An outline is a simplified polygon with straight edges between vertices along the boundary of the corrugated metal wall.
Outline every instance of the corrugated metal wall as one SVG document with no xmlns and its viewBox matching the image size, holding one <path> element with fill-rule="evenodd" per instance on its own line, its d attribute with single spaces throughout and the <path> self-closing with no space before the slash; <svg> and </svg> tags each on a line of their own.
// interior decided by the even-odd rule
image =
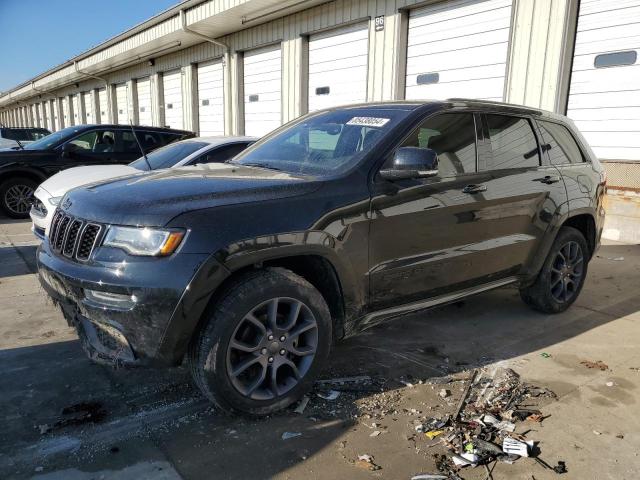
<svg viewBox="0 0 640 480">
<path fill-rule="evenodd" d="M 306 65 L 307 37 L 311 34 L 357 22 L 367 21 L 369 26 L 369 46 L 367 86 L 367 100 L 372 101 L 404 98 L 404 84 L 408 9 L 415 5 L 434 3 L 415 0 L 337 0 L 236 32 L 220 39 L 231 47 L 229 90 L 224 93 L 232 98 L 229 118 L 225 118 L 225 133 L 239 133 L 243 126 L 241 88 L 242 52 L 278 42 L 282 50 L 282 119 L 285 123 L 307 111 Z M 510 48 L 506 101 L 555 110 L 564 52 L 565 26 L 569 3 L 575 0 L 515 0 Z M 150 76 L 154 125 L 163 125 L 164 116 L 162 96 L 161 80 L 163 72 L 179 69 L 190 79 L 194 73 L 192 64 L 223 57 L 223 49 L 208 42 L 155 58 L 154 66 L 145 62 L 105 75 L 111 88 L 107 89 L 110 108 L 115 108 L 115 93 L 111 86 Z M 174 17 L 109 47 L 77 64 L 81 70 L 150 41 L 167 37 L 180 30 L 179 17 Z M 242 5 L 246 0 L 220 0 L 203 3 L 187 12 L 187 23 L 201 21 L 219 12 Z M 197 94 L 194 90 L 198 82 L 188 81 L 183 84 L 185 127 L 197 124 Z M 98 79 L 87 79 L 77 88 L 73 85 L 48 93 L 58 99 L 89 91 L 97 99 L 97 89 L 105 86 Z M 70 65 L 52 73 L 50 78 L 63 78 L 76 70 Z M 12 115 L 3 114 L 9 124 L 16 122 L 18 110 L 11 108 Z M 375 29 L 374 18 L 384 15 L 384 30 Z M 17 120 L 36 124 L 29 115 L 26 120 Z M 131 105 L 129 111 L 137 114 L 137 110 Z M 45 100 L 34 98 L 28 103 Z"/>
</svg>

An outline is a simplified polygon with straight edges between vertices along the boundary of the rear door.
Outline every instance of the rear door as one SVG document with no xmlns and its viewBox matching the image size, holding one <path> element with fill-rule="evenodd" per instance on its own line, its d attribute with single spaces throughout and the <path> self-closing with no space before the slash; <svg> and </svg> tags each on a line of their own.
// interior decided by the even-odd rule
<svg viewBox="0 0 640 480">
<path fill-rule="evenodd" d="M 555 214 L 562 206 L 566 207 L 567 195 L 564 183 L 557 168 L 541 161 L 541 147 L 531 119 L 526 116 L 487 113 L 483 115 L 487 150 L 480 163 L 480 169 L 490 175 L 480 186 L 482 190 L 473 195 L 480 201 L 481 208 L 474 214 L 482 220 L 491 232 L 491 242 L 485 245 L 487 252 L 485 270 L 487 275 L 510 275 L 522 273 L 536 254 L 544 234 L 550 226 Z"/>
</svg>

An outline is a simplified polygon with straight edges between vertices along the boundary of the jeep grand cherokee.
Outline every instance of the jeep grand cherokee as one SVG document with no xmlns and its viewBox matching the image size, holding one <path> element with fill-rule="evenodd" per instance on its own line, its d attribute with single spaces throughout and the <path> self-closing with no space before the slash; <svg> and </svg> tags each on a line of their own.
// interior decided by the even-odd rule
<svg viewBox="0 0 640 480">
<path fill-rule="evenodd" d="M 516 284 L 525 303 L 547 314 L 564 311 L 575 301 L 583 285 L 589 263 L 599 243 L 604 216 L 602 199 L 605 183 L 604 171 L 581 135 L 567 118 L 538 110 L 495 103 L 455 100 L 428 103 L 396 102 L 350 106 L 311 113 L 276 130 L 230 162 L 144 174 L 71 191 L 60 203 L 47 238 L 38 249 L 38 265 L 43 287 L 60 304 L 68 322 L 76 327 L 88 356 L 102 363 L 132 365 L 178 365 L 185 356 L 198 386 L 215 404 L 227 411 L 266 414 L 290 405 L 309 389 L 329 355 L 332 342 L 388 319 L 510 284 Z"/>
</svg>

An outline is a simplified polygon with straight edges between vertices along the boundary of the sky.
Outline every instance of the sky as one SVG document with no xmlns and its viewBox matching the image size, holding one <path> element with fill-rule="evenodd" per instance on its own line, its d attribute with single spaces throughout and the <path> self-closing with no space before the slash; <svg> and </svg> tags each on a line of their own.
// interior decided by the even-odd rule
<svg viewBox="0 0 640 480">
<path fill-rule="evenodd" d="M 8 90 L 51 68 L 56 66 L 178 3 L 180 0 L 0 0 L 0 92 Z"/>
</svg>

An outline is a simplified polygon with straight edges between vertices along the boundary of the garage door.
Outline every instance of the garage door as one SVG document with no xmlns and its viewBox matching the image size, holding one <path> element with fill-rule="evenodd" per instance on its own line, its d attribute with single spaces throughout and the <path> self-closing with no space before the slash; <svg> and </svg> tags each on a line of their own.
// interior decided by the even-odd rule
<svg viewBox="0 0 640 480">
<path fill-rule="evenodd" d="M 199 133 L 201 136 L 208 135 L 224 135 L 224 97 L 223 74 L 223 67 L 221 61 L 203 63 L 198 65 L 197 74 L 198 107 L 199 121 Z"/>
<path fill-rule="evenodd" d="M 364 23 L 351 26 L 347 28 L 309 36 L 309 97 L 308 101 L 309 111 L 345 104 L 362 102 L 366 101 L 367 91 L 368 25 Z"/>
<path fill-rule="evenodd" d="M 123 83 L 123 84 L 116 85 L 116 95 L 117 123 L 125 125 L 129 123 L 128 104 L 127 97 L 127 85 Z"/>
<path fill-rule="evenodd" d="M 108 98 L 106 88 L 102 88 L 98 90 L 98 100 L 100 111 L 100 117 L 98 123 L 104 124 L 110 122 L 109 113 L 108 102 Z"/>
<path fill-rule="evenodd" d="M 144 125 L 151 126 L 153 122 L 151 94 L 150 77 L 145 77 L 147 78 L 138 79 L 136 83 L 137 89 L 138 115 L 138 125 Z"/>
<path fill-rule="evenodd" d="M 91 124 L 96 123 L 93 110 L 94 110 L 91 92 L 86 92 L 82 94 L 82 98 L 85 114 L 86 119 L 85 120 L 87 124 Z"/>
<path fill-rule="evenodd" d="M 82 123 L 79 101 L 79 97 L 77 94 L 72 96 L 72 115 L 73 125 L 78 125 Z"/>
<path fill-rule="evenodd" d="M 71 114 L 69 101 L 67 96 L 66 96 L 62 98 L 63 118 L 65 127 L 73 125 L 70 122 Z"/>
<path fill-rule="evenodd" d="M 502 101 L 504 96 L 511 18 L 512 0 L 457 0 L 410 11 L 407 54 L 406 99 L 444 99 L 454 97 L 463 97 Z"/>
<path fill-rule="evenodd" d="M 38 109 L 39 116 L 40 122 L 40 126 L 47 129 L 51 129 L 47 121 L 46 104 L 44 101 L 43 103 L 39 104 Z"/>
<path fill-rule="evenodd" d="M 640 160 L 640 63 L 638 59 L 640 51 L 640 0 L 622 0 L 614 2 L 609 0 L 582 1 L 580 7 L 569 95 L 567 115 L 574 120 L 599 158 L 610 160 Z"/>
<path fill-rule="evenodd" d="M 62 119 L 62 117 L 59 111 L 58 106 L 58 101 L 54 99 L 51 103 L 52 107 L 52 115 L 54 127 L 56 131 L 62 129 L 61 123 Z"/>
<path fill-rule="evenodd" d="M 39 117 L 37 109 L 37 104 L 32 104 L 31 107 L 31 111 L 33 126 L 36 127 L 40 126 L 39 123 Z"/>
<path fill-rule="evenodd" d="M 172 72 L 164 72 L 163 77 L 164 105 L 165 120 L 164 125 L 171 128 L 183 129 L 182 89 L 182 84 L 181 71 L 177 70 Z"/>
<path fill-rule="evenodd" d="M 280 45 L 244 53 L 244 89 L 245 135 L 261 136 L 281 125 L 281 72 L 282 68 L 281 49 Z"/>
</svg>

